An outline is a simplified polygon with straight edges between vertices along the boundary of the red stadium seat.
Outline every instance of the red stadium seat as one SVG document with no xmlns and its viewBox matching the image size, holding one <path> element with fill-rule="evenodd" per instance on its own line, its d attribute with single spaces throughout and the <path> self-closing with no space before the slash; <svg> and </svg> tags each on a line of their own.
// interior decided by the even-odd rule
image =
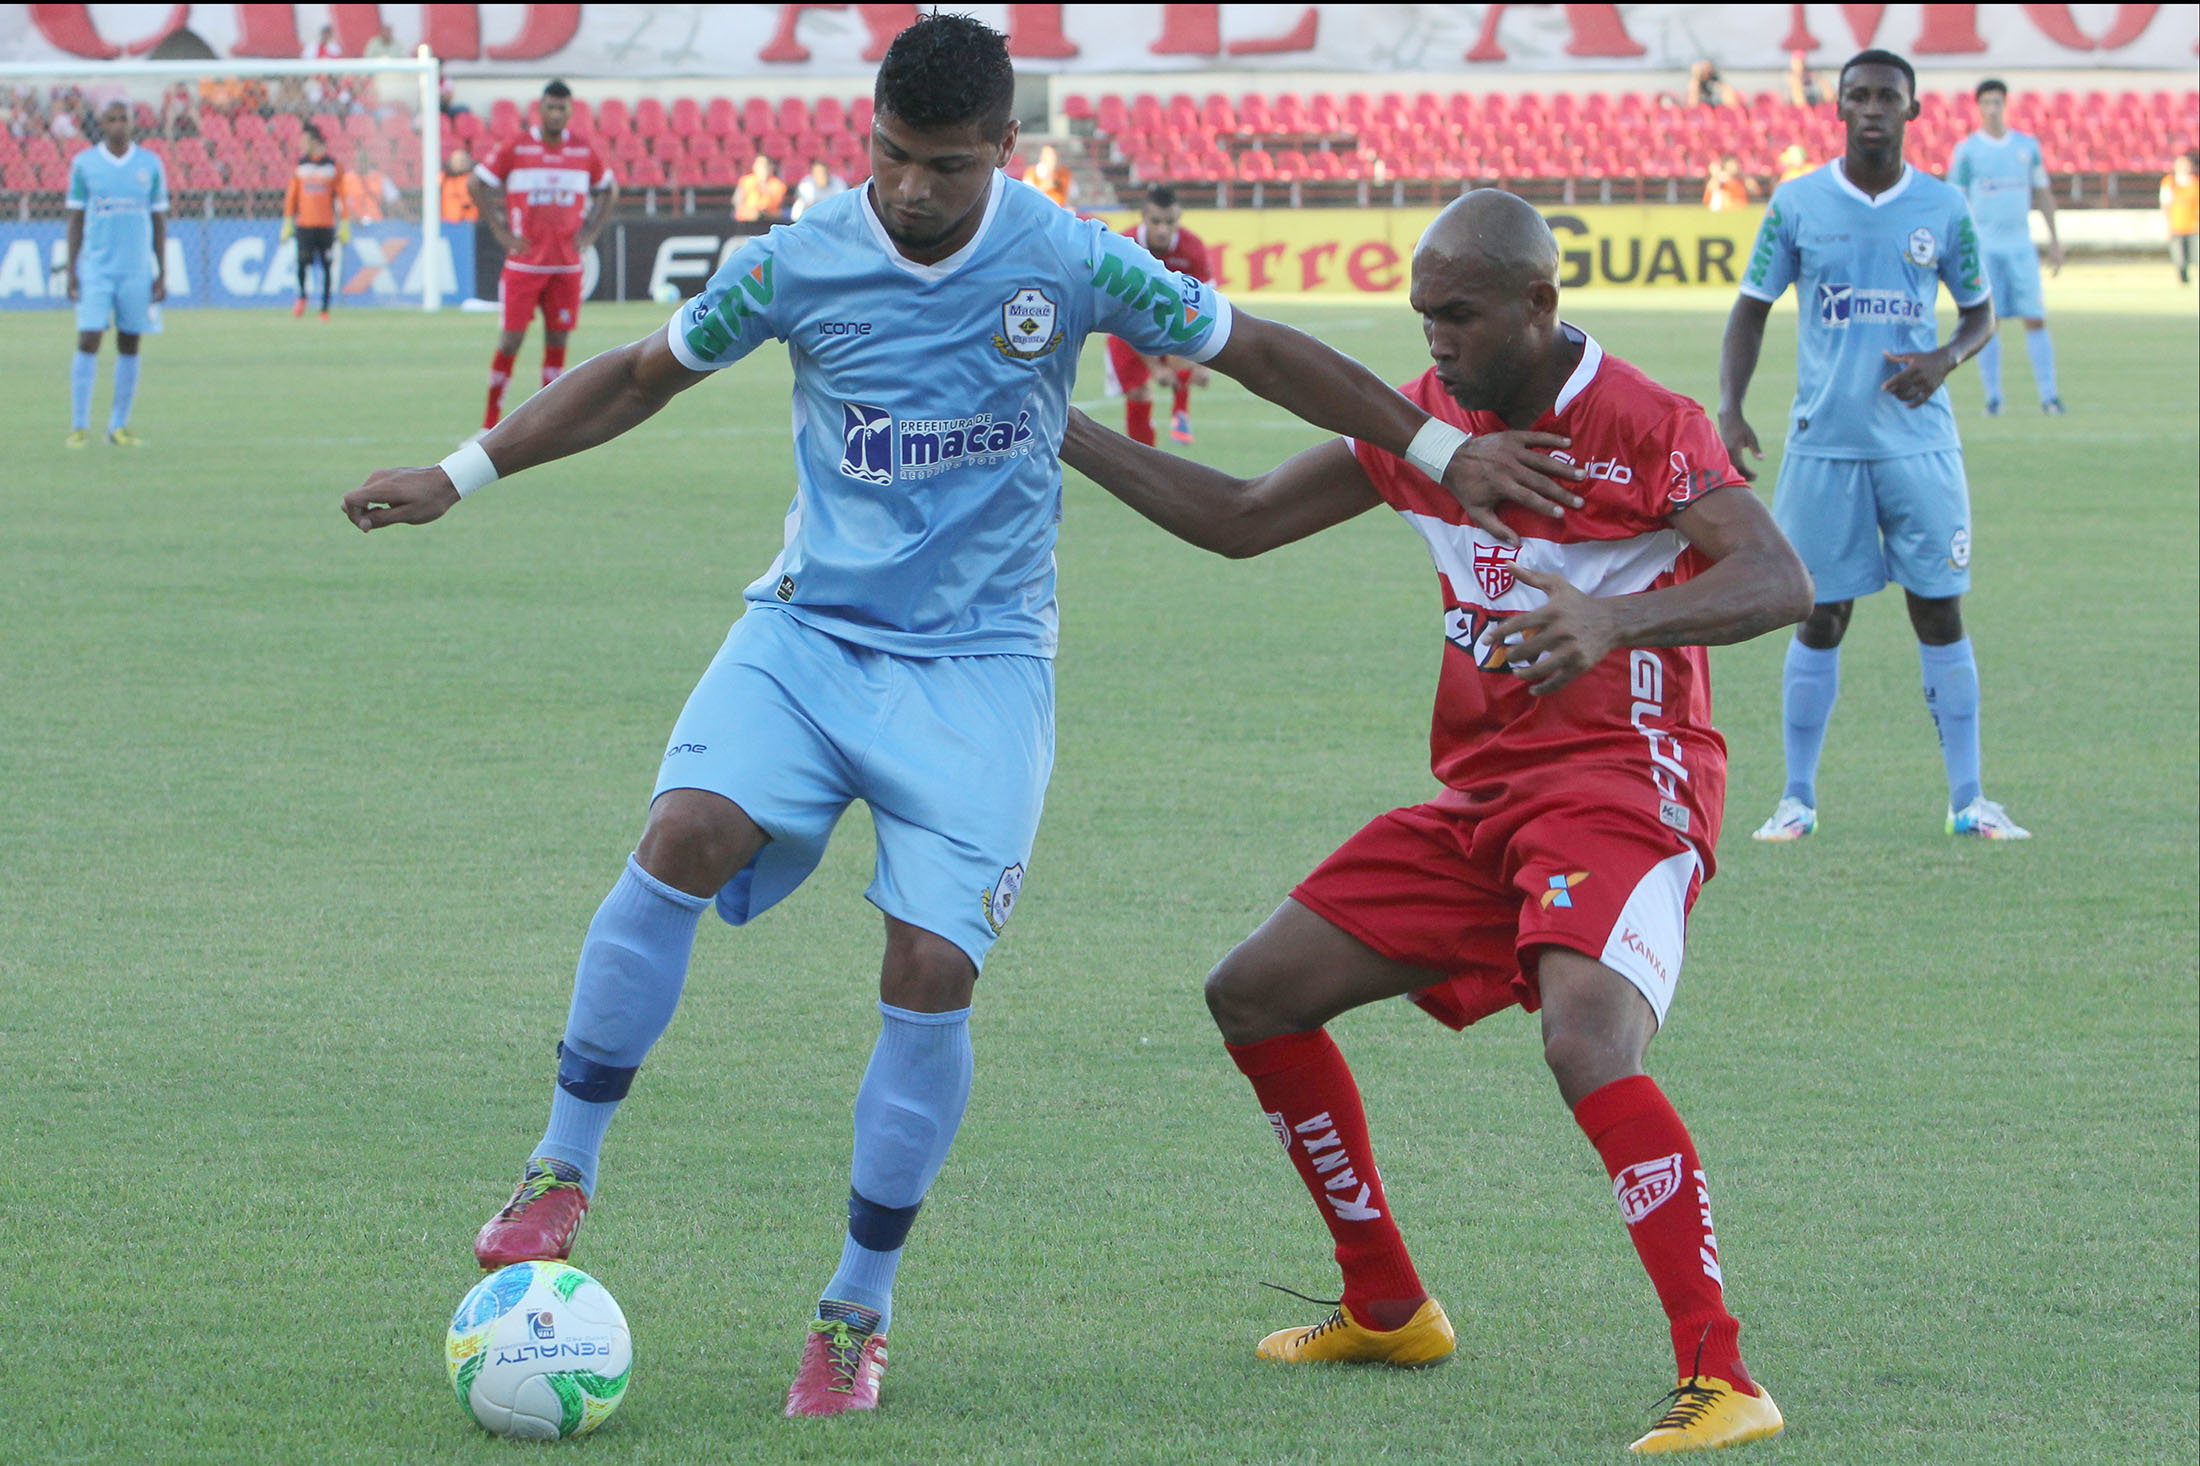
<svg viewBox="0 0 2200 1466">
<path fill-rule="evenodd" d="M 667 116 L 667 127 L 670 132 L 682 136 L 691 136 L 703 130 L 703 121 L 701 109 L 693 97 L 681 96 L 674 100 Z"/>
<path fill-rule="evenodd" d="M 1120 96 L 1111 93 L 1102 96 L 1096 106 L 1095 117 L 1096 131 L 1102 134 L 1112 136 L 1127 130 L 1130 125 L 1128 109 Z"/>
<path fill-rule="evenodd" d="M 1263 182 L 1273 180 L 1276 175 L 1274 159 L 1264 149 L 1254 148 L 1239 154 L 1236 160 L 1238 178 L 1245 182 Z"/>
<path fill-rule="evenodd" d="M 721 138 L 740 130 L 738 113 L 731 98 L 720 96 L 710 99 L 703 109 L 701 121 L 702 131 Z"/>
<path fill-rule="evenodd" d="M 811 130 L 809 110 L 803 99 L 795 96 L 781 98 L 776 114 L 777 131 L 790 136 L 798 136 Z"/>
<path fill-rule="evenodd" d="M 1139 93 L 1132 99 L 1130 111 L 1131 122 L 1135 125 L 1151 131 L 1167 125 L 1166 115 L 1157 98 L 1149 93 Z"/>
<path fill-rule="evenodd" d="M 859 96 L 850 103 L 849 114 L 849 131 L 866 138 L 871 134 L 873 121 L 873 100 L 868 96 Z M 865 177 L 869 177 L 869 171 L 866 167 Z"/>
<path fill-rule="evenodd" d="M 731 188 L 737 184 L 744 170 L 742 166 L 730 157 L 718 156 L 705 161 L 703 168 L 703 181 L 706 186 Z"/>
<path fill-rule="evenodd" d="M 1248 94 L 1240 96 L 1238 107 L 1238 117 L 1241 130 L 1255 136 L 1270 134 L 1276 131 L 1272 114 L 1266 98 L 1258 94 Z"/>
<path fill-rule="evenodd" d="M 634 110 L 633 119 L 635 131 L 645 136 L 654 136 L 668 131 L 668 121 L 662 102 L 653 96 L 640 99 Z"/>
<path fill-rule="evenodd" d="M 623 99 L 611 98 L 604 101 L 598 110 L 596 122 L 600 135 L 611 138 L 631 131 L 632 122 L 630 110 Z"/>
<path fill-rule="evenodd" d="M 1278 150 L 1273 156 L 1274 178 L 1281 183 L 1300 180 L 1310 176 L 1307 157 L 1296 149 Z"/>
<path fill-rule="evenodd" d="M 597 136 L 594 109 L 586 99 L 576 97 L 572 99 L 569 120 L 570 127 L 577 134 L 584 136 Z"/>
<path fill-rule="evenodd" d="M 828 134 L 846 132 L 848 124 L 846 108 L 839 99 L 831 97 L 820 98 L 813 106 L 812 117 L 815 130 Z"/>
<path fill-rule="evenodd" d="M 1200 122 L 1211 136 L 1226 137 L 1238 132 L 1238 121 L 1227 97 L 1219 93 L 1211 93 L 1205 99 L 1200 110 Z"/>
<path fill-rule="evenodd" d="M 1202 125 L 1197 105 L 1189 95 L 1179 93 L 1171 96 L 1165 106 L 1164 113 L 1169 125 L 1180 132 L 1196 132 Z"/>
<path fill-rule="evenodd" d="M 751 97 L 742 106 L 741 119 L 743 130 L 753 137 L 765 135 L 777 131 L 774 114 L 770 103 L 761 97 Z"/>
<path fill-rule="evenodd" d="M 1087 97 L 1080 93 L 1073 93 L 1064 98 L 1062 108 L 1064 117 L 1073 121 L 1083 121 L 1092 120 L 1095 115 L 1093 104 Z"/>
<path fill-rule="evenodd" d="M 356 142 L 371 138 L 377 134 L 374 120 L 370 115 L 362 113 L 353 113 L 344 120 L 343 134 Z"/>
<path fill-rule="evenodd" d="M 411 137 L 415 131 L 410 117 L 403 112 L 393 111 L 382 116 L 379 126 L 383 135 L 392 139 L 405 139 Z"/>
<path fill-rule="evenodd" d="M 520 113 L 515 104 L 508 98 L 499 98 L 492 102 L 488 119 L 489 131 L 499 137 L 519 132 L 520 128 Z"/>
</svg>

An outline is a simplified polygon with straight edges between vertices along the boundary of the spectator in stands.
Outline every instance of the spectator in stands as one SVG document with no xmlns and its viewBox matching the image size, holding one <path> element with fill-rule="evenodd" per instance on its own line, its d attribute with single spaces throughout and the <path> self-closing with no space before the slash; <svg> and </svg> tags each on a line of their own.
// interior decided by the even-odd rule
<svg viewBox="0 0 2200 1466">
<path fill-rule="evenodd" d="M 363 52 L 364 57 L 378 59 L 402 57 L 403 52 L 396 41 L 392 28 L 385 22 L 375 36 L 367 42 Z"/>
<path fill-rule="evenodd" d="M 1779 154 L 1780 171 L 1778 181 L 1783 183 L 1815 171 L 1815 165 L 1810 160 L 1807 150 L 1799 143 L 1792 143 Z"/>
<path fill-rule="evenodd" d="M 438 61 L 438 81 L 439 108 L 444 119 L 448 121 L 460 115 L 469 113 L 471 109 L 457 101 L 455 95 L 455 85 Z"/>
<path fill-rule="evenodd" d="M 2200 166 L 2200 156 L 2187 152 L 2174 157 L 2172 172 L 2161 180 L 2160 201 L 2169 226 L 2171 258 L 2181 285 L 2191 283 L 2192 270 L 2200 263 L 2200 176 L 2196 176 L 2196 166 Z"/>
<path fill-rule="evenodd" d="M 94 129 L 86 125 L 77 115 L 84 105 L 81 93 L 74 87 L 56 88 L 52 97 L 48 119 L 48 130 L 51 136 L 60 142 L 68 142 L 91 135 Z"/>
<path fill-rule="evenodd" d="M 1817 107 L 1826 100 L 1822 85 L 1809 67 L 1806 53 L 1801 50 L 1790 51 L 1790 58 L 1787 82 L 1788 99 L 1795 107 Z"/>
<path fill-rule="evenodd" d="M 195 107 L 189 87 L 185 83 L 177 82 L 170 85 L 163 93 L 160 112 L 159 130 L 162 135 L 169 138 L 195 136 L 198 132 Z"/>
<path fill-rule="evenodd" d="M 1712 212 L 1743 211 L 1750 207 L 1758 191 L 1753 182 L 1744 175 L 1739 157 L 1729 154 L 1712 162 L 1702 199 L 1706 208 Z"/>
<path fill-rule="evenodd" d="M 1042 145 L 1037 161 L 1026 172 L 1023 181 L 1037 188 L 1058 205 L 1066 209 L 1071 208 L 1075 190 L 1074 180 L 1069 170 L 1061 165 L 1055 148 L 1051 145 Z"/>
<path fill-rule="evenodd" d="M 825 199 L 845 191 L 848 186 L 844 179 L 832 172 L 828 164 L 822 160 L 812 161 L 809 171 L 797 186 L 795 201 L 790 211 L 790 222 L 797 221 L 811 208 Z"/>
<path fill-rule="evenodd" d="M 750 172 L 742 177 L 736 186 L 734 200 L 734 216 L 737 222 L 768 222 L 779 220 L 787 189 L 785 182 L 775 174 L 771 160 L 759 153 L 754 159 Z"/>
<path fill-rule="evenodd" d="M 335 36 L 333 25 L 323 24 L 311 54 L 314 60 L 342 58 L 343 51 Z"/>
<path fill-rule="evenodd" d="M 468 186 L 468 179 L 474 169 L 474 161 L 467 149 L 461 147 L 452 150 L 445 162 L 441 188 L 441 217 L 446 224 L 472 223 L 480 216 Z"/>
<path fill-rule="evenodd" d="M 1707 58 L 1692 64 L 1683 102 L 1687 107 L 1712 107 L 1740 105 L 1740 94 L 1720 76 L 1715 62 Z"/>
<path fill-rule="evenodd" d="M 41 130 L 40 113 L 35 91 L 8 88 L 0 91 L 0 130 L 18 140 L 26 139 Z"/>
</svg>

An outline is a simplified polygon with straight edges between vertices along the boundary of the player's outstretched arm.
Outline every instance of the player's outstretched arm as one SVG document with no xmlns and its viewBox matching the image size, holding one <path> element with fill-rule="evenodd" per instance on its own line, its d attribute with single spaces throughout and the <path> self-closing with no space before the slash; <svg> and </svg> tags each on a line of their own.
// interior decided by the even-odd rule
<svg viewBox="0 0 2200 1466">
<path fill-rule="evenodd" d="M 1760 500 L 1748 488 L 1729 484 L 1675 511 L 1669 523 L 1713 563 L 1704 571 L 1674 586 L 1625 596 L 1588 597 L 1559 575 L 1515 565 L 1514 576 L 1546 594 L 1546 605 L 1505 622 L 1509 654 L 1536 696 L 1557 691 L 1617 648 L 1730 644 L 1803 620 L 1813 610 L 1814 590 L 1810 575 Z"/>
<path fill-rule="evenodd" d="M 1745 459 L 1745 453 L 1761 461 L 1764 455 L 1754 432 L 1744 416 L 1743 405 L 1760 356 L 1771 301 L 1741 293 L 1731 311 L 1723 339 L 1720 366 L 1720 403 L 1716 423 L 1730 461 L 1746 480 L 1754 481 L 1755 475 Z"/>
<path fill-rule="evenodd" d="M 1417 436 L 1435 420 L 1360 363 L 1304 333 L 1239 311 L 1234 316 L 1228 341 L 1207 363 L 1257 394 L 1313 424 L 1389 451 L 1428 471 L 1414 447 Z M 1438 423 L 1453 446 L 1443 456 L 1442 485 L 1462 503 L 1472 521 L 1505 544 L 1518 544 L 1517 536 L 1496 517 L 1497 507 L 1508 502 L 1556 519 L 1583 502 L 1567 485 L 1584 477 L 1581 470 L 1552 460 L 1543 449 L 1568 447 L 1569 439 L 1549 434 L 1509 433 L 1469 437 Z"/>
<path fill-rule="evenodd" d="M 1166 531 L 1196 546 L 1230 558 L 1248 558 L 1315 534 L 1375 506 L 1381 501 L 1348 445 L 1334 439 L 1297 455 L 1267 473 L 1251 479 L 1236 478 L 1212 468 L 1132 441 L 1071 409 L 1061 455 L 1064 461 Z"/>
<path fill-rule="evenodd" d="M 638 341 L 591 358 L 536 393 L 478 442 L 500 478 L 591 448 L 616 437 L 650 417 L 674 397 L 709 374 L 691 371 L 673 356 L 661 329 Z M 363 532 L 397 524 L 432 522 L 450 509 L 460 497 L 448 473 L 440 466 L 378 470 L 343 498 L 343 511 Z"/>
</svg>

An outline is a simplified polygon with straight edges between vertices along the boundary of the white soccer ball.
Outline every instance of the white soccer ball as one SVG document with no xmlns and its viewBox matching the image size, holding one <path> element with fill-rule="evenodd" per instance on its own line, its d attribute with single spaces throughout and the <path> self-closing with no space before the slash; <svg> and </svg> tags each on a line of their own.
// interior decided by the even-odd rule
<svg viewBox="0 0 2200 1466">
<path fill-rule="evenodd" d="M 588 1434 L 616 1411 L 629 1382 L 633 1350 L 624 1314 L 608 1291 L 586 1273 L 558 1261 L 515 1263 L 485 1277 L 461 1301 L 446 1334 L 446 1363 L 451 1385 L 469 1417 L 495 1436 L 550 1441 Z"/>
<path fill-rule="evenodd" d="M 653 299 L 662 304 L 674 304 L 683 299 L 683 293 L 677 285 L 668 281 L 659 284 L 652 293 Z"/>
</svg>

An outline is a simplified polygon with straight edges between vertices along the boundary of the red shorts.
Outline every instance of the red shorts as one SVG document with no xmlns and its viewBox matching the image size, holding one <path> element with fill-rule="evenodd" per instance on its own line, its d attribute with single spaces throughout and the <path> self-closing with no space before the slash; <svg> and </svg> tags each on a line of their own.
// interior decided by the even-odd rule
<svg viewBox="0 0 2200 1466">
<path fill-rule="evenodd" d="M 1416 1004 L 1456 1029 L 1516 1004 L 1534 1012 L 1541 1003 L 1529 952 L 1547 944 L 1582 952 L 1635 984 L 1663 1023 L 1682 965 L 1687 914 L 1701 885 L 1701 861 L 1691 844 L 1655 821 L 1563 794 L 1473 809 L 1463 796 L 1448 793 L 1434 802 L 1393 811 L 1375 819 L 1338 849 L 1292 892 L 1292 898 L 1385 957 L 1442 974 L 1445 980 L 1413 995 Z"/>
<path fill-rule="evenodd" d="M 539 307 L 547 331 L 569 332 L 576 326 L 582 298 L 582 274 L 579 270 L 560 273 L 515 270 L 507 267 L 500 274 L 499 294 L 502 305 L 502 328 L 508 332 L 525 332 Z"/>
<path fill-rule="evenodd" d="M 1148 358 L 1119 338 L 1108 336 L 1106 340 L 1106 368 L 1105 389 L 1108 396 L 1118 396 L 1146 385 L 1154 375 L 1148 364 Z M 1189 378 L 1189 369 L 1178 368 L 1173 375 L 1178 382 Z"/>
</svg>

